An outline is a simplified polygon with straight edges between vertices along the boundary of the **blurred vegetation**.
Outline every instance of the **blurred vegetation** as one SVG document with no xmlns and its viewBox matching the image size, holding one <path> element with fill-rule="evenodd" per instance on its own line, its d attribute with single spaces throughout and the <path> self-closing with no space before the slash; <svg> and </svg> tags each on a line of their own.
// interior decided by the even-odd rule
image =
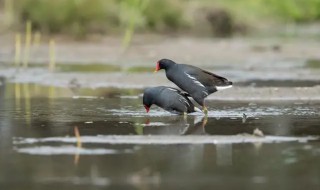
<svg viewBox="0 0 320 190">
<path fill-rule="evenodd" d="M 121 67 L 116 65 L 104 64 L 93 63 L 88 65 L 89 64 L 63 64 L 59 63 L 61 64 L 57 64 L 57 69 L 62 72 L 116 72 L 121 71 Z"/>
<path fill-rule="evenodd" d="M 177 29 L 183 25 L 182 7 L 175 5 L 175 1 L 167 0 L 83 0 L 20 0 L 15 2 L 15 8 L 18 17 L 17 19 L 19 23 L 23 23 L 29 20 L 33 23 L 33 29 L 42 31 L 48 33 L 65 33 L 75 35 L 80 37 L 88 33 L 115 33 L 130 27 L 134 26 L 135 29 L 142 31 L 147 30 L 160 32 L 173 29 Z"/>
<path fill-rule="evenodd" d="M 215 4 L 224 8 L 232 12 L 236 16 L 240 16 L 240 18 L 253 18 L 257 20 L 261 20 L 262 19 L 267 20 L 271 20 L 279 22 L 285 21 L 288 22 L 301 22 L 318 21 L 320 18 L 320 0 L 235 0 L 217 0 Z"/>
<path fill-rule="evenodd" d="M 223 33 L 227 30 L 232 33 L 233 30 L 242 30 L 241 26 L 248 26 L 267 21 L 282 23 L 298 23 L 319 21 L 320 17 L 320 0 L 214 0 L 148 0 L 0 0 L 1 5 L 0 9 L 4 9 L 7 15 L 13 15 L 13 26 L 20 28 L 29 20 L 32 22 L 33 30 L 38 30 L 45 33 L 58 33 L 69 34 L 78 37 L 83 37 L 90 33 L 93 34 L 118 33 L 125 30 L 125 42 L 130 41 L 133 31 L 146 32 L 162 32 L 191 31 L 193 27 L 201 27 L 204 25 L 212 26 L 213 32 L 220 31 L 218 27 L 224 27 Z M 197 17 L 198 13 L 206 15 L 202 17 Z M 222 21 L 220 18 L 221 14 L 223 17 Z M 222 23 L 229 22 L 231 23 L 221 24 Z"/>
<path fill-rule="evenodd" d="M 306 61 L 306 65 L 304 65 L 308 68 L 320 69 L 320 59 L 310 59 Z"/>
<path fill-rule="evenodd" d="M 320 19 L 320 0 L 284 0 L 280 1 L 276 0 L 269 0 L 270 6 L 272 11 L 273 11 L 281 18 L 288 20 L 288 21 L 301 22 L 315 21 Z"/>
<path fill-rule="evenodd" d="M 133 73 L 146 72 L 146 73 L 154 71 L 154 67 L 150 67 L 138 66 L 133 66 L 135 67 L 130 67 L 126 69 L 126 72 Z"/>
</svg>

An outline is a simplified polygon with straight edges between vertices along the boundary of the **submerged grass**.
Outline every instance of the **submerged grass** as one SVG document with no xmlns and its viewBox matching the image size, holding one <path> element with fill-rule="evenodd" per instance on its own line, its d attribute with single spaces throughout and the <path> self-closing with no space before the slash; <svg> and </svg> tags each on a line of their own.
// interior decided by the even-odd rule
<svg viewBox="0 0 320 190">
<path fill-rule="evenodd" d="M 122 70 L 120 66 L 115 65 L 105 64 L 91 63 L 93 64 L 57 64 L 57 70 L 63 72 L 118 72 Z"/>
<path fill-rule="evenodd" d="M 98 73 L 103 73 L 116 72 L 137 73 L 151 73 L 154 71 L 154 67 L 140 66 L 134 66 L 125 68 L 120 65 L 113 64 L 95 63 L 82 64 L 76 63 L 57 63 L 55 64 L 55 68 L 54 70 L 58 72 L 70 72 L 91 73 L 89 72 Z M 46 68 L 47 66 L 46 64 L 38 63 L 29 63 L 27 68 Z M 13 63 L 4 63 L 0 66 L 7 67 L 11 67 Z M 53 70 L 48 69 L 51 71 Z"/>
<path fill-rule="evenodd" d="M 126 69 L 126 72 L 133 73 L 149 72 L 153 72 L 154 71 L 154 67 L 150 67 L 138 66 L 133 66 L 135 67 L 130 67 Z"/>
<path fill-rule="evenodd" d="M 5 86 L 6 90 L 5 98 L 10 98 L 15 97 L 17 100 L 17 104 L 21 103 L 19 99 L 23 98 L 24 99 L 28 97 L 31 98 L 49 97 L 51 98 L 70 97 L 76 95 L 74 98 L 82 98 L 80 97 L 87 98 L 94 97 L 98 98 L 103 97 L 107 98 L 114 97 L 118 97 L 123 95 L 126 96 L 135 96 L 142 93 L 142 89 L 135 89 L 117 88 L 113 87 L 103 88 L 98 88 L 94 89 L 80 86 L 76 93 L 71 90 L 65 90 L 71 87 L 63 87 L 49 86 L 38 84 L 30 83 L 26 84 L 16 83 L 9 83 Z M 51 93 L 52 90 L 55 93 Z"/>
<path fill-rule="evenodd" d="M 66 63 L 56 63 L 55 66 L 55 71 L 62 72 L 118 72 L 123 71 L 122 67 L 120 66 L 108 64 L 104 64 L 94 63 L 86 64 Z M 28 66 L 28 68 L 47 68 L 48 66 L 47 64 L 37 63 L 29 63 Z M 11 67 L 12 65 L 12 63 L 4 63 L 0 65 L 4 67 Z"/>
<path fill-rule="evenodd" d="M 306 61 L 306 65 L 304 65 L 308 68 L 320 69 L 320 59 L 310 59 Z"/>
</svg>

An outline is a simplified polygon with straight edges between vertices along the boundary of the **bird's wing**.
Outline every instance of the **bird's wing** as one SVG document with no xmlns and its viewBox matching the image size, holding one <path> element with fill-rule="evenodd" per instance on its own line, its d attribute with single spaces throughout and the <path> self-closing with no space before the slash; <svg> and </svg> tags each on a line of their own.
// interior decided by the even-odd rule
<svg viewBox="0 0 320 190">
<path fill-rule="evenodd" d="M 173 88 L 169 87 L 165 89 L 167 90 L 161 93 L 166 93 L 161 96 L 161 100 L 158 101 L 158 104 L 162 107 L 168 111 L 173 112 L 178 112 L 182 113 L 187 111 L 187 109 L 190 104 L 186 98 L 182 93 L 180 90 Z"/>
<path fill-rule="evenodd" d="M 211 76 L 211 80 L 215 83 L 217 84 L 224 83 L 228 82 L 228 81 L 227 79 L 223 77 L 207 71 L 203 70 L 201 71 L 207 75 Z"/>
<path fill-rule="evenodd" d="M 196 68 L 191 69 L 186 71 L 186 74 L 189 75 L 189 78 L 194 78 L 194 80 L 206 87 L 210 87 L 215 86 L 224 85 L 229 81 L 225 78 L 215 74 L 208 71 L 203 70 L 195 67 Z"/>
<path fill-rule="evenodd" d="M 178 99 L 185 107 L 189 107 L 190 105 L 189 101 L 184 97 L 179 97 Z"/>
<path fill-rule="evenodd" d="M 180 113 L 180 114 L 187 111 L 187 107 L 186 102 L 182 99 L 184 98 L 182 98 L 175 99 L 175 102 L 173 102 L 165 107 L 166 110 L 173 113 Z"/>
<path fill-rule="evenodd" d="M 177 89 L 170 87 L 167 88 L 167 89 L 178 93 L 179 94 L 185 97 L 191 97 L 190 94 L 186 93 L 188 92 L 181 91 Z"/>
</svg>

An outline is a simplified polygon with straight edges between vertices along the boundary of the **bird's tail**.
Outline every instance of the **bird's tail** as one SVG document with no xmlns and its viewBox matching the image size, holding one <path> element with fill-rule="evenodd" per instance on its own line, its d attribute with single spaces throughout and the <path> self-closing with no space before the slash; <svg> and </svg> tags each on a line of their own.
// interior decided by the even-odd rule
<svg viewBox="0 0 320 190">
<path fill-rule="evenodd" d="M 233 86 L 233 82 L 229 81 L 228 80 L 224 78 L 225 79 L 221 81 L 219 85 L 216 86 L 216 88 L 218 91 L 230 88 Z"/>
<path fill-rule="evenodd" d="M 232 82 L 227 79 L 223 77 L 210 72 L 204 71 L 202 71 L 212 76 L 213 77 L 213 81 L 214 85 L 217 87 L 217 91 L 218 90 L 224 89 L 232 87 L 233 82 Z"/>
</svg>

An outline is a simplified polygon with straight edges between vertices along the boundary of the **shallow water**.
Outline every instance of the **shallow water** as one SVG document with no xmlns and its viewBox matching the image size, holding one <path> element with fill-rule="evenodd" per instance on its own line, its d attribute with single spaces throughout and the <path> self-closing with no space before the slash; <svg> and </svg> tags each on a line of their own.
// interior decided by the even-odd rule
<svg viewBox="0 0 320 190">
<path fill-rule="evenodd" d="M 69 189 L 75 185 L 80 189 L 101 189 L 107 187 L 117 189 L 201 189 L 223 188 L 268 189 L 299 189 L 304 188 L 315 189 L 320 186 L 320 142 L 316 139 L 320 134 L 320 102 L 284 102 L 264 103 L 256 102 L 208 101 L 209 114 L 207 118 L 199 113 L 185 116 L 173 115 L 155 107 L 147 114 L 141 104 L 141 90 L 97 89 L 73 89 L 45 87 L 35 85 L 7 84 L 3 83 L 0 87 L 0 185 L 3 189 Z M 266 137 L 260 137 L 252 134 L 255 129 L 259 129 Z M 80 131 L 81 139 L 75 137 L 75 127 Z"/>
<path fill-rule="evenodd" d="M 312 87 L 316 86 L 320 84 L 320 81 L 318 80 L 295 80 L 289 79 L 291 80 L 248 80 L 244 82 L 239 82 L 238 81 L 237 86 L 246 86 L 263 87 Z"/>
</svg>

